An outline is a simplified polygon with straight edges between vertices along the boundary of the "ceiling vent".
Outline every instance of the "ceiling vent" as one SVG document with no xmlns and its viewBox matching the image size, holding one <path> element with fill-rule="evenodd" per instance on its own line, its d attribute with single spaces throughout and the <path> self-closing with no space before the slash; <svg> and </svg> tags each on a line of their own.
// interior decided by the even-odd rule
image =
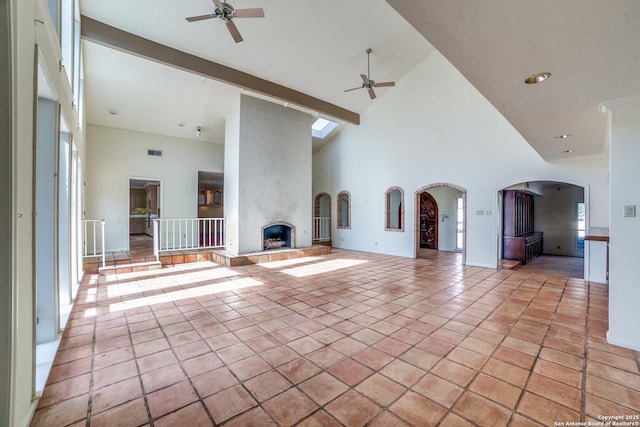
<svg viewBox="0 0 640 427">
<path fill-rule="evenodd" d="M 161 150 L 157 150 L 149 149 L 148 151 L 148 155 L 151 156 L 155 156 L 162 157 L 162 152 Z"/>
</svg>

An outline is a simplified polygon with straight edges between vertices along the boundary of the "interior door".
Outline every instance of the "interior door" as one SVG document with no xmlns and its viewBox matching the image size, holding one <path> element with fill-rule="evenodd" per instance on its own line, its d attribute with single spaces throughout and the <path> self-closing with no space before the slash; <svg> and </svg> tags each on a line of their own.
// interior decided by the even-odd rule
<svg viewBox="0 0 640 427">
<path fill-rule="evenodd" d="M 433 249 L 438 249 L 438 207 L 434 198 L 427 192 L 420 193 L 420 227 L 419 232 L 420 244 L 420 248 Z"/>
</svg>

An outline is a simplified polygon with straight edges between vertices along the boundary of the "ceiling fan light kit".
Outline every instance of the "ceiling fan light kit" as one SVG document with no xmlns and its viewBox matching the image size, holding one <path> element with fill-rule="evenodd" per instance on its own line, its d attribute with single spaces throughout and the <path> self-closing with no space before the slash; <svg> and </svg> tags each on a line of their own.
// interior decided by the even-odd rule
<svg viewBox="0 0 640 427">
<path fill-rule="evenodd" d="M 344 92 L 348 92 L 354 90 L 366 88 L 371 99 L 375 99 L 376 95 L 374 89 L 374 88 L 379 87 L 390 87 L 395 86 L 395 82 L 376 82 L 370 78 L 370 55 L 373 49 L 369 48 L 366 50 L 367 56 L 367 74 L 359 74 L 363 82 L 361 86 L 345 90 Z"/>
<path fill-rule="evenodd" d="M 189 17 L 185 18 L 188 22 L 195 22 L 209 19 L 218 18 L 222 20 L 225 24 L 232 37 L 236 43 L 243 41 L 243 39 L 238 29 L 233 21 L 234 18 L 260 18 L 265 16 L 263 8 L 235 9 L 233 6 L 226 2 L 222 2 L 219 0 L 212 0 L 215 6 L 214 13 Z"/>
</svg>

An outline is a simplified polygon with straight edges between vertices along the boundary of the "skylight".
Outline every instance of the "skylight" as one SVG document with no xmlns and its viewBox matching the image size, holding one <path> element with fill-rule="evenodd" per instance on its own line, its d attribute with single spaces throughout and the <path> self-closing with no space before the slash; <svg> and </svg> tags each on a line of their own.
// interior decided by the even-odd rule
<svg viewBox="0 0 640 427">
<path fill-rule="evenodd" d="M 334 122 L 327 120 L 323 118 L 319 118 L 312 124 L 312 136 L 318 138 L 324 139 L 338 124 Z"/>
</svg>

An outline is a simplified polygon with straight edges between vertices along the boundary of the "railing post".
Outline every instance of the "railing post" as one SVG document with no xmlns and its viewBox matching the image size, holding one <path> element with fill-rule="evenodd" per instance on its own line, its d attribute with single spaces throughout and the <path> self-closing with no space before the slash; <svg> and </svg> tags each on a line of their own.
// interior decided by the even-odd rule
<svg viewBox="0 0 640 427">
<path fill-rule="evenodd" d="M 156 258 L 157 263 L 158 262 L 160 261 L 159 256 L 159 229 L 158 224 L 159 226 L 159 220 L 154 218 L 153 223 L 153 240 L 154 254 Z"/>
<path fill-rule="evenodd" d="M 106 263 L 105 242 L 105 220 L 101 220 L 101 238 L 102 258 L 102 267 L 104 268 L 106 267 Z"/>
</svg>

